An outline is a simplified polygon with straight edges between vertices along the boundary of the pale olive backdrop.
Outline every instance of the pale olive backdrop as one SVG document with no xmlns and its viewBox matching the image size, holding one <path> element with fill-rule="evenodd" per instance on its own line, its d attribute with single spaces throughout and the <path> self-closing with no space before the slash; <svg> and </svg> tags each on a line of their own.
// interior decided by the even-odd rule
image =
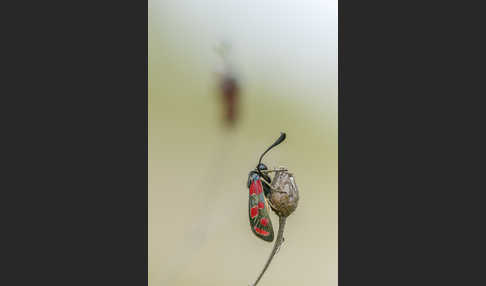
<svg viewBox="0 0 486 286">
<path fill-rule="evenodd" d="M 248 173 L 254 167 L 261 152 L 278 137 L 281 131 L 287 132 L 287 140 L 268 154 L 263 161 L 270 166 L 286 166 L 294 173 L 301 197 L 297 210 L 289 217 L 285 233 L 285 241 L 259 285 L 337 285 L 338 215 L 337 107 L 338 95 L 337 55 L 337 0 L 307 1 L 163 1 L 149 0 L 149 86 L 149 120 L 148 227 L 149 285 L 247 285 L 254 281 L 274 245 L 258 239 L 251 232 L 248 221 L 248 191 L 245 185 Z M 216 72 L 220 64 L 213 48 L 222 39 L 232 44 L 230 58 L 242 86 L 240 120 L 233 130 L 226 130 L 222 124 Z M 272 213 L 273 225 L 278 226 L 277 217 Z"/>
</svg>

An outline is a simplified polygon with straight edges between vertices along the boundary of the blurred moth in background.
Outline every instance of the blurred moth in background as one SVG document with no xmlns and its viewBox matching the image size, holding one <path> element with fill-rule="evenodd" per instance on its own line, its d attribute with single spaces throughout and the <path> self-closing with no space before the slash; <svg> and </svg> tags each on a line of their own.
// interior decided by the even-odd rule
<svg viewBox="0 0 486 286">
<path fill-rule="evenodd" d="M 230 46 L 226 43 L 221 43 L 219 46 L 215 48 L 216 52 L 220 57 L 222 62 L 221 67 L 219 74 L 219 91 L 222 104 L 223 108 L 223 119 L 226 124 L 230 126 L 234 126 L 237 120 L 238 116 L 238 109 L 239 86 L 238 82 L 237 77 L 230 63 L 228 56 L 230 50 Z"/>
</svg>

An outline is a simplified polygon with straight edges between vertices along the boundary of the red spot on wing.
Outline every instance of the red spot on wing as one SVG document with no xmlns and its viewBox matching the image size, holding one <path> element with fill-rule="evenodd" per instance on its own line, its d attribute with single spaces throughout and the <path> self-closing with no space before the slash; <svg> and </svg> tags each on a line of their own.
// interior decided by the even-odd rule
<svg viewBox="0 0 486 286">
<path fill-rule="evenodd" d="M 263 193 L 262 192 L 262 184 L 260 180 L 256 181 L 258 182 L 257 185 L 257 191 L 256 189 L 257 194 Z"/>
<path fill-rule="evenodd" d="M 267 226 L 268 224 L 268 219 L 266 218 L 262 218 L 260 221 L 261 225 L 263 226 Z"/>
<path fill-rule="evenodd" d="M 255 232 L 256 232 L 264 236 L 268 236 L 269 234 L 270 233 L 266 231 L 255 226 L 254 228 Z"/>
<path fill-rule="evenodd" d="M 257 181 L 253 181 L 250 186 L 249 194 L 251 195 L 256 194 L 257 194 L 257 189 L 258 187 L 256 186 L 260 184 L 257 184 Z"/>
<path fill-rule="evenodd" d="M 258 201 L 258 207 L 259 209 L 263 209 L 265 205 L 264 204 L 264 203 L 260 201 L 259 203 Z"/>
<path fill-rule="evenodd" d="M 253 218 L 257 216 L 258 214 L 258 210 L 257 206 L 255 206 L 250 209 L 250 214 L 251 218 Z"/>
</svg>

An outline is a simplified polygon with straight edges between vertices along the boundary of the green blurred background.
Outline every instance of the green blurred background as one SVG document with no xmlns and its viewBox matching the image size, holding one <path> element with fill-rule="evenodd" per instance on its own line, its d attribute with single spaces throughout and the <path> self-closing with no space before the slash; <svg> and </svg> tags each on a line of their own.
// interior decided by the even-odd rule
<svg viewBox="0 0 486 286">
<path fill-rule="evenodd" d="M 296 211 L 289 217 L 285 232 L 285 242 L 258 285 L 337 285 L 338 240 L 337 233 L 338 164 L 337 123 L 338 82 L 337 67 L 337 0 L 303 1 L 164 1 L 149 0 L 149 65 L 148 106 L 149 120 L 148 227 L 149 285 L 247 285 L 254 281 L 274 246 L 257 238 L 251 232 L 248 221 L 248 190 L 246 186 L 248 172 L 255 167 L 259 156 L 284 130 L 287 134 L 287 140 L 269 153 L 263 161 L 270 167 L 286 166 L 294 173 L 301 197 Z M 231 44 L 230 59 L 240 85 L 240 115 L 234 128 L 226 128 L 222 121 L 222 110 L 218 71 L 221 63 L 213 48 L 223 40 Z M 278 228 L 278 218 L 272 213 L 273 225 Z"/>
</svg>

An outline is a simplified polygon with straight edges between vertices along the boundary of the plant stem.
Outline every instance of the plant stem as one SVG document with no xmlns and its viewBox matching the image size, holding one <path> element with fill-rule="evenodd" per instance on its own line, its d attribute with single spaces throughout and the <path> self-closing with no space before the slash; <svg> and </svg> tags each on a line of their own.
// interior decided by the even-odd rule
<svg viewBox="0 0 486 286">
<path fill-rule="evenodd" d="M 281 244 L 282 244 L 283 238 L 284 229 L 286 221 L 286 217 L 282 216 L 279 216 L 279 227 L 277 237 L 272 251 L 265 265 L 260 274 L 255 282 L 252 286 L 256 286 L 262 277 L 276 253 Z"/>
</svg>

